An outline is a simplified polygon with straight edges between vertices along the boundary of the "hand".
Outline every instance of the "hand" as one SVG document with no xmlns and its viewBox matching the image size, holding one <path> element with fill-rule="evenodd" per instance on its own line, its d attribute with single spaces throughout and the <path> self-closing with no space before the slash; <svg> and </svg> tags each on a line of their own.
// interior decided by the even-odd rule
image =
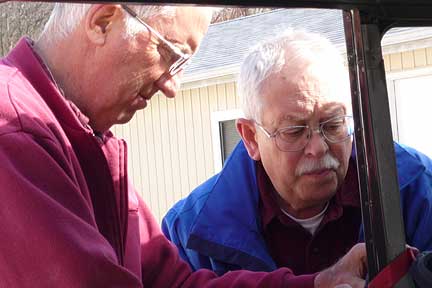
<svg viewBox="0 0 432 288">
<path fill-rule="evenodd" d="M 350 287 L 355 288 L 365 288 L 365 281 L 364 279 L 367 272 L 367 263 L 366 248 L 364 243 L 354 245 L 349 252 L 333 266 L 319 273 L 315 279 L 314 288 Z"/>
</svg>

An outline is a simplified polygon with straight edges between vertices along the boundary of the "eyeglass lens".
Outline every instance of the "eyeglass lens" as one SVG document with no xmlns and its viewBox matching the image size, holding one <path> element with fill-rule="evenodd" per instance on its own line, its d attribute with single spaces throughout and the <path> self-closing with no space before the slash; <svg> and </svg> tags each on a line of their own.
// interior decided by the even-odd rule
<svg viewBox="0 0 432 288">
<path fill-rule="evenodd" d="M 280 129 L 275 137 L 276 144 L 281 151 L 295 151 L 302 150 L 309 142 L 313 132 L 311 128 L 307 126 L 294 126 Z M 318 130 L 317 132 L 321 134 L 328 143 L 338 143 L 347 140 L 353 133 L 353 120 L 351 116 L 340 116 L 321 123 L 318 129 L 314 129 L 314 131 Z"/>
</svg>

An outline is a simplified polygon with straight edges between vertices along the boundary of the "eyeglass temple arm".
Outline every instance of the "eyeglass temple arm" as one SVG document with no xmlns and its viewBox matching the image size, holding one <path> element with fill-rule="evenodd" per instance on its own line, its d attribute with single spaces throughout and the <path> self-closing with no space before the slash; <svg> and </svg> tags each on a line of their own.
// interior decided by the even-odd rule
<svg viewBox="0 0 432 288">
<path fill-rule="evenodd" d="M 146 27 L 162 41 L 164 42 L 164 44 L 168 46 L 175 51 L 184 58 L 187 58 L 183 52 L 177 47 L 175 46 L 171 43 L 166 40 L 161 34 L 146 23 L 138 16 L 138 14 L 126 5 L 125 4 L 121 4 L 121 7 L 134 18 Z"/>
<path fill-rule="evenodd" d="M 138 18 L 137 12 L 136 14 L 131 8 L 130 8 L 126 5 L 125 4 L 121 4 L 121 7 L 131 15 L 132 17 L 137 18 Z"/>
</svg>

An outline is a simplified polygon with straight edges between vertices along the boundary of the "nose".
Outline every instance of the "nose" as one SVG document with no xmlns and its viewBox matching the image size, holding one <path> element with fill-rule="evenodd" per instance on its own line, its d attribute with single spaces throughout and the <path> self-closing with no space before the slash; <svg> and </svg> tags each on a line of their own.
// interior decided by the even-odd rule
<svg viewBox="0 0 432 288">
<path fill-rule="evenodd" d="M 182 74 L 182 72 L 180 72 L 172 76 L 168 74 L 165 74 L 160 77 L 155 83 L 157 87 L 161 92 L 165 94 L 166 97 L 171 98 L 175 97 L 178 87 L 179 89 L 180 83 L 180 78 Z"/>
<path fill-rule="evenodd" d="M 320 128 L 313 129 L 311 128 L 309 132 L 309 140 L 305 148 L 304 153 L 307 155 L 315 156 L 316 157 L 320 157 L 327 153 L 327 152 L 329 148 L 328 144 L 325 139 Z"/>
</svg>

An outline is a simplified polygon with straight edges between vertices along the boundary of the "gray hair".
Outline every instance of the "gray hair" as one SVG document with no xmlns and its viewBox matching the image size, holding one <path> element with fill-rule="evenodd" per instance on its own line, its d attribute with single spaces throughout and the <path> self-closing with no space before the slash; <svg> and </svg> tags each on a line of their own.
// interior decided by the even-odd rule
<svg viewBox="0 0 432 288">
<path fill-rule="evenodd" d="M 77 26 L 86 14 L 91 6 L 91 4 L 56 3 L 41 35 L 47 40 L 45 41 L 52 43 L 69 35 Z M 130 7 L 141 17 L 144 19 L 148 19 L 155 16 L 164 16 L 170 18 L 175 17 L 177 6 L 153 5 L 127 5 Z M 138 32 L 142 31 L 145 28 L 132 17 L 126 17 L 126 24 L 128 36 L 132 36 Z M 206 13 L 209 18 L 213 12 L 212 8 L 206 7 L 202 7 Z"/>
<path fill-rule="evenodd" d="M 284 68 L 289 68 L 289 76 L 293 81 L 307 71 L 320 70 L 325 69 L 326 73 L 319 73 L 320 77 L 324 75 L 327 86 L 326 94 L 337 101 L 346 104 L 347 114 L 351 114 L 350 94 L 348 74 L 340 53 L 331 43 L 328 39 L 319 34 L 307 32 L 303 30 L 298 30 L 288 29 L 281 35 L 269 40 L 266 40 L 256 45 L 245 58 L 241 67 L 238 82 L 238 94 L 240 98 L 244 116 L 248 119 L 253 119 L 260 121 L 263 103 L 261 96 L 262 90 L 262 85 L 265 80 L 272 75 L 279 72 Z"/>
</svg>

